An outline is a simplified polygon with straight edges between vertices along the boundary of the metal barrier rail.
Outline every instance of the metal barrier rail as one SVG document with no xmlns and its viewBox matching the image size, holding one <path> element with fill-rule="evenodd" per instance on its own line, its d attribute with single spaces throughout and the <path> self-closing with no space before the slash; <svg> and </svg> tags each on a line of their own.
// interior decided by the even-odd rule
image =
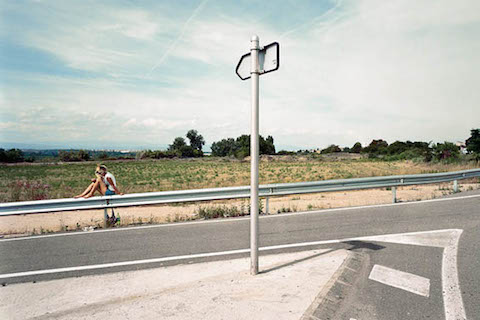
<svg viewBox="0 0 480 320">
<path fill-rule="evenodd" d="M 85 199 L 72 199 L 74 198 L 4 203 L 0 204 L 0 216 L 78 210 L 111 208 L 157 204 L 227 199 L 246 198 L 250 197 L 250 186 L 245 186 L 235 187 L 156 192 L 108 196 L 102 196 Z M 393 202 L 396 202 L 396 187 L 403 186 L 447 182 L 454 181 L 454 191 L 458 191 L 457 180 L 476 177 L 480 177 L 480 169 L 472 169 L 463 171 L 426 174 L 374 177 L 294 183 L 259 185 L 259 197 L 267 197 L 267 209 L 268 207 L 268 197 L 273 196 L 352 190 L 392 187 Z"/>
</svg>

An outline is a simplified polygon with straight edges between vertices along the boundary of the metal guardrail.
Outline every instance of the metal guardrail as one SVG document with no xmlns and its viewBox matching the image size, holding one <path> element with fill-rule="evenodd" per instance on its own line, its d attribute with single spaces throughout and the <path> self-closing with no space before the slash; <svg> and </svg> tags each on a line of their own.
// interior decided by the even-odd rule
<svg viewBox="0 0 480 320">
<path fill-rule="evenodd" d="M 72 199 L 74 198 L 4 203 L 0 204 L 0 216 L 66 211 L 92 209 L 99 209 L 123 207 L 157 204 L 228 199 L 245 198 L 250 197 L 250 186 L 236 187 L 201 189 L 144 193 L 94 197 L 86 199 Z M 480 169 L 474 169 L 462 171 L 427 174 L 389 176 L 307 182 L 261 185 L 259 187 L 259 197 L 266 197 L 298 194 L 353 190 L 392 187 L 393 197 L 393 202 L 396 202 L 396 187 L 401 186 L 428 184 L 453 181 L 455 190 L 457 185 L 457 180 L 476 177 L 480 177 Z"/>
</svg>

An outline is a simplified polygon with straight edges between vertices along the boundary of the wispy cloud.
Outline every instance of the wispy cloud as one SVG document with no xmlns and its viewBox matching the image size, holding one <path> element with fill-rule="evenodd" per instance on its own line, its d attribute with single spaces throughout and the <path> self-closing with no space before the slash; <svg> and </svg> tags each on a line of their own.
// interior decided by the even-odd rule
<svg viewBox="0 0 480 320">
<path fill-rule="evenodd" d="M 168 56 L 172 50 L 174 50 L 177 45 L 177 43 L 181 40 L 185 33 L 188 27 L 191 22 L 201 11 L 205 5 L 208 1 L 209 0 L 203 0 L 195 9 L 192 14 L 186 21 L 183 25 L 181 30 L 179 34 L 172 43 L 168 47 L 157 63 L 156 63 L 146 75 L 148 77 L 150 76 L 152 72 L 160 66 L 165 60 Z"/>
<path fill-rule="evenodd" d="M 323 7 L 297 8 L 284 2 L 254 12 L 243 2 L 208 2 L 204 0 L 197 4 L 159 3 L 136 5 L 112 2 L 97 4 L 91 16 L 76 14 L 91 8 L 92 3 L 31 3 L 27 11 L 22 3 L 8 3 L 5 8 L 10 17 L 6 22 L 11 32 L 0 31 L 0 39 L 7 47 L 13 44 L 48 53 L 59 66 L 79 70 L 79 73 L 56 75 L 30 71 L 27 62 L 16 70 L 0 65 L 4 80 L 0 89 L 0 138 L 19 141 L 64 137 L 66 141 L 94 141 L 96 136 L 91 127 L 119 126 L 119 133 L 110 137 L 112 143 L 154 141 L 165 145 L 194 127 L 206 138 L 207 143 L 249 132 L 250 86 L 236 77 L 234 68 L 241 55 L 248 52 L 250 35 L 259 33 L 262 44 L 279 40 L 281 48 L 281 66 L 279 71 L 261 77 L 260 118 L 262 135 L 273 134 L 277 144 L 303 147 L 322 147 L 332 143 L 351 145 L 355 142 L 369 143 L 371 139 L 404 140 L 457 140 L 467 137 L 471 128 L 478 127 L 480 94 L 476 87 L 480 79 L 480 43 L 476 40 L 480 27 L 480 3 L 475 1 L 453 2 L 445 0 L 435 2 L 335 1 Z M 284 12 L 296 12 L 294 18 Z"/>
</svg>

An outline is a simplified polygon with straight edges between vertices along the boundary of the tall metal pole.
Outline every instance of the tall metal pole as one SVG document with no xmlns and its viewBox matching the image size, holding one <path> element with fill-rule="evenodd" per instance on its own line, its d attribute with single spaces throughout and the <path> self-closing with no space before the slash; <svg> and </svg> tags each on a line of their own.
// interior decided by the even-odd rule
<svg viewBox="0 0 480 320">
<path fill-rule="evenodd" d="M 259 72 L 259 52 L 260 48 L 259 43 L 259 37 L 255 34 L 251 39 L 251 77 L 252 91 L 251 136 L 251 185 L 250 226 L 251 264 L 251 274 L 254 275 L 258 274 L 258 223 L 259 203 L 258 199 L 259 173 Z"/>
</svg>

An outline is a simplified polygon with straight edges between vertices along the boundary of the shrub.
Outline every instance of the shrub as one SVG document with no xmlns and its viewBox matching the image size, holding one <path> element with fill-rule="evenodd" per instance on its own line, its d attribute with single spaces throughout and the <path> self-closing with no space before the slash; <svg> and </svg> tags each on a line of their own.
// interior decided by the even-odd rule
<svg viewBox="0 0 480 320">
<path fill-rule="evenodd" d="M 450 161 L 458 159 L 460 156 L 460 152 L 459 147 L 454 144 L 454 143 L 449 142 L 445 142 L 443 143 L 439 143 L 434 145 L 433 148 L 433 153 L 434 157 L 438 160 L 446 160 Z"/>
<path fill-rule="evenodd" d="M 48 199 L 48 190 L 50 189 L 50 185 L 39 182 L 32 182 L 26 181 L 18 180 L 9 184 L 10 191 L 10 199 L 7 200 L 10 202 L 19 201 L 42 200 Z"/>
<path fill-rule="evenodd" d="M 0 162 L 14 163 L 19 162 L 23 162 L 24 160 L 24 152 L 19 149 L 11 149 L 7 151 L 3 149 L 0 149 Z"/>
</svg>

